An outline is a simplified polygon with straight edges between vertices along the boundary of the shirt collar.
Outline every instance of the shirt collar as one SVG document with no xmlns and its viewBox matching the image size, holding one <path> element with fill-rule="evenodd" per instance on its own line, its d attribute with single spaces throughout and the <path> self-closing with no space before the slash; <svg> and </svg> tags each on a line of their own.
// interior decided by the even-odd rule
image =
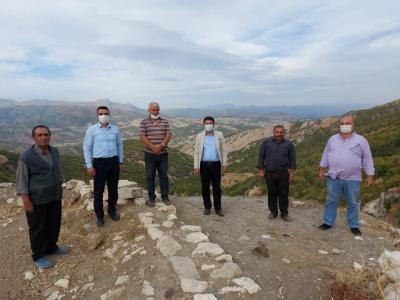
<svg viewBox="0 0 400 300">
<path fill-rule="evenodd" d="M 46 155 L 50 153 L 50 146 L 48 146 L 49 151 L 48 153 L 44 153 L 36 144 L 34 144 L 34 148 L 33 146 L 35 152 L 42 155 Z"/>
<path fill-rule="evenodd" d="M 105 128 L 110 128 L 111 127 L 111 123 L 109 122 L 108 125 Z M 99 128 L 102 128 L 101 123 L 100 122 L 97 123 L 99 127 Z M 104 128 L 104 127 L 103 127 Z"/>
<path fill-rule="evenodd" d="M 272 140 L 274 142 L 278 144 L 278 143 L 275 137 L 273 137 Z M 285 138 L 283 138 L 279 144 L 285 142 Z"/>
</svg>

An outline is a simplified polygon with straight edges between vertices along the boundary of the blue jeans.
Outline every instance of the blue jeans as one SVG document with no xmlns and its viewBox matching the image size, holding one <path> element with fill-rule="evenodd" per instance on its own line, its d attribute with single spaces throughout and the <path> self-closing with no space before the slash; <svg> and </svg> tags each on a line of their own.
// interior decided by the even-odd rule
<svg viewBox="0 0 400 300">
<path fill-rule="evenodd" d="M 168 199 L 168 153 L 164 153 L 160 155 L 156 155 L 152 153 L 146 152 L 145 151 L 144 155 L 146 175 L 148 194 L 150 201 L 155 201 L 156 197 L 155 192 L 155 174 L 157 170 L 159 176 L 160 184 L 161 195 L 162 199 Z"/>
<path fill-rule="evenodd" d="M 347 205 L 347 221 L 350 228 L 359 228 L 359 204 L 360 182 L 353 180 L 342 180 L 337 178 L 335 179 L 328 177 L 327 180 L 327 198 L 325 206 L 324 215 L 324 223 L 328 225 L 333 225 L 336 219 L 337 209 L 341 196 L 344 195 Z"/>
</svg>

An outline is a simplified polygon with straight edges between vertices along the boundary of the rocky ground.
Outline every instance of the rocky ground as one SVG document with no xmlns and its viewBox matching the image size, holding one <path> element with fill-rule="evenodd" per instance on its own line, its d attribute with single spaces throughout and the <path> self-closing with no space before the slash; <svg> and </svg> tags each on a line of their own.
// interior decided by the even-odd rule
<svg viewBox="0 0 400 300">
<path fill-rule="evenodd" d="M 63 218 L 59 244 L 71 247 L 71 253 L 62 257 L 52 257 L 57 263 L 53 269 L 39 270 L 32 265 L 25 214 L 14 197 L 15 186 L 3 184 L 0 188 L 0 237 L 2 241 L 0 261 L 0 299 L 199 299 L 332 299 L 343 299 L 343 291 L 348 291 L 347 299 L 380 299 L 377 259 L 385 249 L 393 250 L 399 231 L 384 222 L 362 214 L 362 239 L 355 239 L 345 225 L 345 210 L 340 210 L 336 227 L 324 233 L 317 228 L 321 221 L 323 207 L 314 203 L 293 202 L 290 211 L 292 222 L 285 222 L 280 219 L 268 220 L 265 198 L 223 197 L 224 218 L 215 215 L 203 216 L 201 197 L 171 198 L 173 206 L 166 207 L 160 203 L 154 208 L 146 207 L 142 198 L 124 202 L 119 208 L 122 220 L 115 222 L 107 217 L 104 228 L 96 228 L 94 213 L 70 190 L 65 190 Z"/>
</svg>

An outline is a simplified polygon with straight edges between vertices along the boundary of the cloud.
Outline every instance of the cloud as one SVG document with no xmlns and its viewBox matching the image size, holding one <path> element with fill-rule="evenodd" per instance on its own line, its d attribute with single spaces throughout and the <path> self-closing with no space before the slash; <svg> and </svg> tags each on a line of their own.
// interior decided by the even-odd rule
<svg viewBox="0 0 400 300">
<path fill-rule="evenodd" d="M 324 3 L 317 1 L 263 1 L 259 0 L 241 1 L 123 1 L 42 1 L 38 3 L 19 0 L 3 0 L 0 15 L 0 40 L 2 44 L 0 51 L 0 97 L 17 99 L 50 98 L 77 101 L 108 97 L 114 101 L 129 102 L 144 107 L 149 100 L 156 99 L 166 107 L 187 106 L 199 106 L 222 103 L 272 105 L 277 103 L 290 105 L 328 102 L 343 103 L 351 101 L 370 103 L 379 103 L 399 97 L 400 37 L 399 1 L 366 2 L 362 5 L 342 0 Z"/>
</svg>

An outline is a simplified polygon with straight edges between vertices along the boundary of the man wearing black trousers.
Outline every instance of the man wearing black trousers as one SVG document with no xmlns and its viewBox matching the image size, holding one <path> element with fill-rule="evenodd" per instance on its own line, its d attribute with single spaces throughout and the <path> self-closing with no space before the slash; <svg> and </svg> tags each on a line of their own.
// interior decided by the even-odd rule
<svg viewBox="0 0 400 300">
<path fill-rule="evenodd" d="M 84 155 L 88 174 L 94 177 L 94 209 L 97 219 L 96 223 L 99 228 L 104 225 L 103 195 L 106 182 L 108 189 L 108 215 L 113 221 L 118 221 L 120 217 L 116 210 L 116 205 L 118 198 L 118 188 L 119 174 L 122 170 L 123 156 L 123 145 L 121 136 L 118 127 L 110 123 L 110 114 L 109 109 L 105 106 L 99 106 L 97 110 L 98 123 L 91 126 L 87 129 L 83 145 Z"/>
<path fill-rule="evenodd" d="M 60 230 L 62 209 L 62 186 L 63 178 L 61 173 L 59 153 L 56 148 L 49 145 L 51 137 L 50 129 L 44 125 L 38 125 L 32 129 L 32 136 L 35 144 L 23 152 L 20 157 L 17 168 L 16 177 L 16 188 L 17 194 L 21 196 L 26 213 L 27 220 L 29 227 L 29 234 L 33 260 L 35 265 L 40 268 L 49 268 L 54 266 L 54 262 L 47 256 L 51 254 L 67 254 L 70 250 L 66 247 L 59 247 L 57 244 Z"/>
<path fill-rule="evenodd" d="M 210 182 L 212 185 L 213 191 L 214 207 L 216 214 L 222 217 L 224 216 L 221 205 L 221 189 L 220 185 L 221 179 L 221 175 L 227 170 L 227 153 L 223 133 L 215 130 L 214 129 L 215 122 L 213 117 L 209 116 L 204 118 L 203 122 L 205 130 L 197 135 L 194 150 L 194 173 L 201 176 L 202 190 L 202 195 L 205 209 L 204 214 L 209 216 L 212 206 L 210 195 Z"/>
<path fill-rule="evenodd" d="M 265 178 L 268 190 L 268 205 L 270 212 L 269 219 L 275 219 L 278 215 L 278 203 L 281 214 L 281 218 L 286 221 L 290 221 L 288 214 L 288 205 L 289 183 L 294 180 L 296 165 L 296 156 L 294 146 L 290 141 L 284 138 L 285 130 L 283 125 L 276 125 L 273 129 L 273 137 L 268 138 L 263 141 L 260 147 L 259 158 L 258 162 L 259 176 Z"/>
</svg>

